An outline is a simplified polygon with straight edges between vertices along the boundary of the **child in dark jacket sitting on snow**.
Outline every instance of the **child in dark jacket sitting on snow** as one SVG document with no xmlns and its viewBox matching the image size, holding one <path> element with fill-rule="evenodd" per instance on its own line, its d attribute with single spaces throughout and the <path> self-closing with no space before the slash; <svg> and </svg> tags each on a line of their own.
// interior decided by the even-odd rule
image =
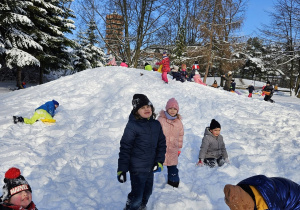
<svg viewBox="0 0 300 210">
<path fill-rule="evenodd" d="M 3 190 L 3 194 L 0 198 L 0 209 L 3 210 L 10 210 L 14 209 L 23 210 L 37 210 L 32 200 L 32 192 L 31 188 L 28 183 L 22 175 L 19 169 L 13 167 L 8 170 L 5 174 Z"/>
<path fill-rule="evenodd" d="M 220 134 L 221 128 L 219 122 L 214 119 L 212 119 L 209 127 L 206 128 L 200 149 L 199 156 L 199 160 L 197 164 L 198 166 L 202 166 L 207 165 L 210 167 L 215 167 L 216 165 L 221 166 L 225 163 L 229 163 L 228 155 L 225 146 L 222 135 Z"/>
<path fill-rule="evenodd" d="M 119 182 L 126 182 L 126 174 L 129 170 L 131 183 L 131 191 L 128 195 L 125 210 L 131 209 L 129 210 L 145 209 L 149 198 L 152 193 L 154 174 L 152 173 L 163 171 L 163 164 L 165 160 L 166 146 L 166 141 L 160 122 L 154 119 L 156 116 L 154 112 L 154 108 L 152 104 L 146 96 L 142 94 L 135 94 L 132 101 L 133 109 L 129 117 L 129 119 L 120 142 L 120 149 L 118 163 L 117 177 Z"/>
</svg>

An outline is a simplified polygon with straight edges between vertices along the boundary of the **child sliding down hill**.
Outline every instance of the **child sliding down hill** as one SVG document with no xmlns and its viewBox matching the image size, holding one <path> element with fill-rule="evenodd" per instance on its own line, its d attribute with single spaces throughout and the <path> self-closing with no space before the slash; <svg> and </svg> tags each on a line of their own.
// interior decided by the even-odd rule
<svg viewBox="0 0 300 210">
<path fill-rule="evenodd" d="M 41 119 L 53 120 L 54 114 L 55 116 L 55 111 L 59 104 L 56 100 L 52 100 L 47 102 L 36 109 L 34 114 L 30 119 L 28 118 L 24 118 L 20 116 L 13 116 L 14 123 L 16 124 L 19 122 L 28 124 L 32 124 Z"/>
</svg>

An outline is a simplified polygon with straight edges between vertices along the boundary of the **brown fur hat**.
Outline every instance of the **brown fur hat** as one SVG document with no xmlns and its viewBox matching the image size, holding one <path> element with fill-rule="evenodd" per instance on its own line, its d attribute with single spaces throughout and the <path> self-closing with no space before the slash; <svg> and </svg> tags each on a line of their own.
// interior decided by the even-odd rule
<svg viewBox="0 0 300 210">
<path fill-rule="evenodd" d="M 250 195 L 239 186 L 227 184 L 224 188 L 225 199 L 225 203 L 228 205 L 231 210 L 253 210 L 255 205 L 254 202 L 254 201 Z"/>
</svg>

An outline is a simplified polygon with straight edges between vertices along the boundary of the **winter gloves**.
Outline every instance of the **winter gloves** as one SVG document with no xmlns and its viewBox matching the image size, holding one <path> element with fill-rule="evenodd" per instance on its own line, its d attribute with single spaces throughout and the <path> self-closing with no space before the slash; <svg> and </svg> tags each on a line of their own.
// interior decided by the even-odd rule
<svg viewBox="0 0 300 210">
<path fill-rule="evenodd" d="M 162 163 L 158 162 L 153 166 L 153 171 L 154 173 L 163 171 L 163 167 Z"/>
<path fill-rule="evenodd" d="M 117 174 L 117 178 L 120 183 L 122 183 L 126 182 L 126 172 L 120 171 L 118 171 Z"/>
</svg>

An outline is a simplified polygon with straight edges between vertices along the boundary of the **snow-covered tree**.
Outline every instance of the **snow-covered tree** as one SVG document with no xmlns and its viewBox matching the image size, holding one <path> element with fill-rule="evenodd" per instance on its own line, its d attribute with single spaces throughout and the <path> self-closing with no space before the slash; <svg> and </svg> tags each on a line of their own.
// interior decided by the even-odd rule
<svg viewBox="0 0 300 210">
<path fill-rule="evenodd" d="M 104 66 L 105 60 L 104 58 L 105 54 L 101 48 L 95 45 L 99 43 L 99 39 L 95 32 L 97 28 L 95 22 L 96 21 L 91 20 L 88 25 L 88 29 L 84 34 L 81 30 L 78 35 L 78 44 L 74 51 L 75 59 L 73 60 L 73 64 L 75 71 L 81 71 L 90 68 L 94 68 Z"/>
<path fill-rule="evenodd" d="M 68 18 L 75 18 L 73 11 L 69 9 L 66 5 L 74 0 L 53 0 L 49 1 L 43 0 L 38 1 L 32 0 L 31 1 L 34 7 L 29 7 L 30 10 L 28 16 L 35 26 L 35 29 L 33 35 L 35 39 L 43 48 L 43 53 L 36 53 L 34 54 L 39 60 L 41 64 L 40 69 L 40 83 L 43 83 L 43 73 L 52 70 L 64 70 L 72 68 L 71 62 L 71 58 L 72 54 L 69 52 L 68 47 L 72 47 L 75 43 L 64 35 L 67 33 L 72 33 L 73 28 L 75 30 L 74 21 Z"/>
<path fill-rule="evenodd" d="M 21 88 L 21 75 L 23 67 L 35 65 L 39 67 L 40 63 L 34 53 L 36 54 L 41 53 L 43 47 L 37 42 L 32 35 L 33 30 L 35 26 L 33 22 L 28 18 L 28 8 L 36 9 L 35 8 L 31 1 L 19 0 L 11 1 L 13 0 L 2 0 L 0 4 L 0 58 L 1 66 L 12 69 L 13 68 L 17 70 L 17 86 Z"/>
<path fill-rule="evenodd" d="M 269 25 L 263 25 L 262 29 L 260 29 L 266 40 L 270 40 L 269 41 L 273 47 L 275 45 L 280 46 L 278 51 L 274 54 L 273 58 L 273 62 L 277 64 L 277 68 L 281 71 L 286 73 L 289 77 L 290 85 L 290 90 L 295 89 L 295 93 L 299 92 L 295 88 L 297 85 L 296 81 L 299 81 L 300 77 L 300 69 L 298 65 L 299 55 L 298 49 L 299 47 L 299 31 L 300 33 L 299 20 L 300 16 L 299 14 L 300 6 L 300 2 L 297 0 L 276 0 L 274 4 L 274 11 L 269 13 L 271 20 Z"/>
</svg>

